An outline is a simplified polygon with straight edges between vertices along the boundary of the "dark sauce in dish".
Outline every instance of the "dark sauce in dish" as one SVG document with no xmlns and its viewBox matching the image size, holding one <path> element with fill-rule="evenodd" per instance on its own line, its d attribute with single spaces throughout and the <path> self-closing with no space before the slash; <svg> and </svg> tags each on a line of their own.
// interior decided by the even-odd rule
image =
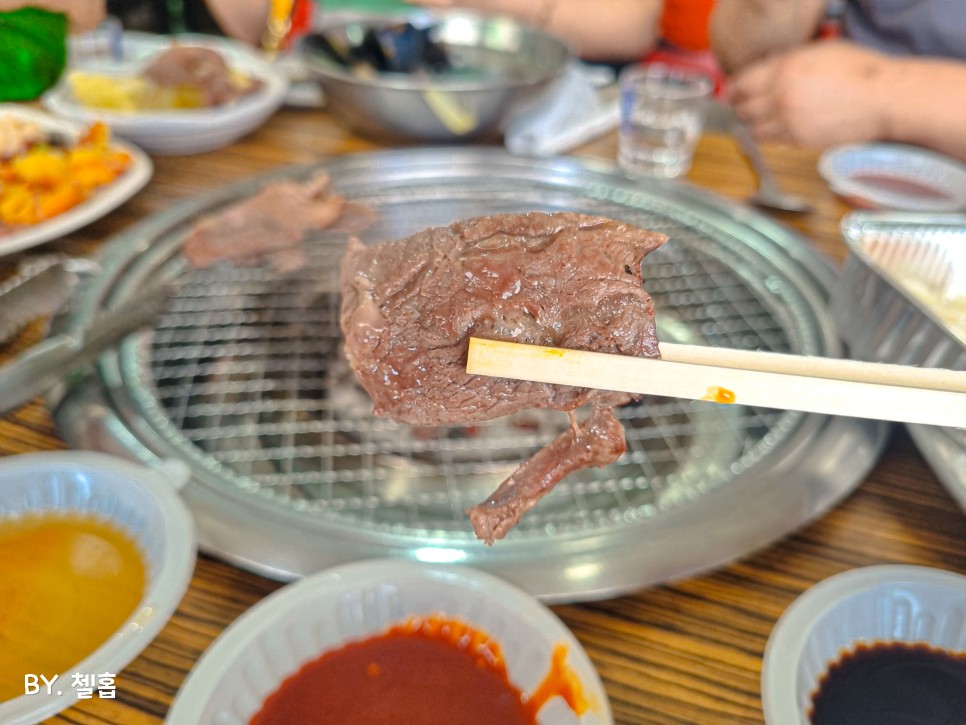
<svg viewBox="0 0 966 725">
<path fill-rule="evenodd" d="M 437 617 L 416 618 L 375 636 L 328 652 L 306 664 L 265 700 L 260 711 L 251 719 L 250 725 L 301 725 L 355 723 L 373 725 L 537 725 L 537 713 L 549 699 L 561 696 L 578 715 L 588 708 L 579 680 L 566 664 L 566 648 L 560 644 L 554 652 L 548 673 L 541 684 L 528 696 L 511 684 L 499 645 L 485 634 L 459 621 Z"/>
<path fill-rule="evenodd" d="M 859 646 L 831 665 L 813 694 L 810 721 L 815 725 L 966 725 L 966 653 L 951 653 L 925 645 L 893 642 Z"/>
</svg>

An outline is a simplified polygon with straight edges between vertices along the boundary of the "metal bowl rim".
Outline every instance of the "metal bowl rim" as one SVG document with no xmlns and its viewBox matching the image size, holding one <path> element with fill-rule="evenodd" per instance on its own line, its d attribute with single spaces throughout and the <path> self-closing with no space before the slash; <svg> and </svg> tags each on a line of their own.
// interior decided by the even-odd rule
<svg viewBox="0 0 966 725">
<path fill-rule="evenodd" d="M 324 85 L 328 83 L 341 83 L 345 86 L 378 90 L 412 91 L 423 92 L 434 90 L 456 93 L 464 93 L 484 91 L 509 91 L 528 87 L 549 81 L 561 76 L 576 56 L 573 47 L 564 39 L 504 15 L 489 15 L 464 11 L 436 12 L 428 16 L 424 13 L 385 15 L 375 15 L 367 18 L 368 22 L 385 23 L 423 17 L 439 20 L 466 18 L 480 23 L 496 21 L 511 23 L 528 34 L 554 44 L 562 54 L 562 63 L 539 73 L 527 72 L 511 77 L 485 78 L 475 81 L 468 81 L 464 79 L 450 79 L 440 76 L 417 77 L 402 73 L 378 73 L 375 78 L 368 78 L 342 70 L 334 62 L 328 61 L 317 54 L 306 52 L 304 39 L 296 46 L 311 76 Z M 319 32 L 337 31 L 364 21 L 357 19 L 324 26 Z"/>
</svg>

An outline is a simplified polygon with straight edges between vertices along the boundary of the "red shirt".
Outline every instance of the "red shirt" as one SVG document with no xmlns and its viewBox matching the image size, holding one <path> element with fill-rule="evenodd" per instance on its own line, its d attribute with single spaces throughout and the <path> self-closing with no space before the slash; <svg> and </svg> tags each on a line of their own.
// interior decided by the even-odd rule
<svg viewBox="0 0 966 725">
<path fill-rule="evenodd" d="M 679 48 L 690 51 L 699 51 L 708 50 L 710 46 L 708 26 L 715 0 L 665 0 L 660 24 L 661 36 L 667 42 Z"/>
</svg>

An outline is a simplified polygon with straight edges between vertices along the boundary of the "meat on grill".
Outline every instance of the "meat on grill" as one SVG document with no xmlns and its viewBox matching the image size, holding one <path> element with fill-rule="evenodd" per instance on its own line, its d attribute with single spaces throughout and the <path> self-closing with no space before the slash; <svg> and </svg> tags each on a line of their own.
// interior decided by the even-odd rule
<svg viewBox="0 0 966 725">
<path fill-rule="evenodd" d="M 329 229 L 336 231 L 354 232 L 366 228 L 373 220 L 373 213 L 366 207 L 346 200 L 332 190 L 329 174 L 322 172 L 304 181 L 286 180 L 270 183 L 255 194 L 202 219 L 189 231 L 183 246 L 183 254 L 195 268 L 204 268 L 227 259 L 242 264 L 257 264 L 265 260 L 281 271 L 294 271 L 307 263 L 302 243 L 306 234 L 314 230 Z"/>
<path fill-rule="evenodd" d="M 351 239 L 341 267 L 341 319 L 348 361 L 374 403 L 376 414 L 419 426 L 483 421 L 527 408 L 549 407 L 570 413 L 571 427 L 522 465 L 485 501 L 467 510 L 477 536 L 488 543 L 500 538 L 565 475 L 585 467 L 608 465 L 625 451 L 624 431 L 611 409 L 633 399 L 628 394 L 466 374 L 468 339 L 474 337 L 659 358 L 653 305 L 641 282 L 642 257 L 666 241 L 666 236 L 604 218 L 573 213 L 532 213 L 473 218 L 372 247 Z M 590 411 L 581 421 L 572 411 L 588 403 Z"/>
</svg>

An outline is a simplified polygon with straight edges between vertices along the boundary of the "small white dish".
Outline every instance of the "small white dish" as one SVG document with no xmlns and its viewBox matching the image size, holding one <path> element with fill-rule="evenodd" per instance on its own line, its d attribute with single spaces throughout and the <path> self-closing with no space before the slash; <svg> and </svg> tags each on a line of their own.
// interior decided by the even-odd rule
<svg viewBox="0 0 966 725">
<path fill-rule="evenodd" d="M 131 165 L 124 173 L 112 182 L 98 189 L 84 202 L 44 222 L 16 229 L 0 236 L 0 255 L 15 253 L 63 236 L 80 228 L 104 216 L 132 197 L 146 185 L 153 173 L 152 161 L 138 148 L 113 137 L 111 145 L 131 156 Z M 72 141 L 78 140 L 86 125 L 55 117 L 41 111 L 17 104 L 0 104 L 0 116 L 11 116 L 21 120 L 34 123 L 46 131 L 63 135 Z"/>
<path fill-rule="evenodd" d="M 607 725 L 613 722 L 604 689 L 591 662 L 575 637 L 548 608 L 526 593 L 492 575 L 459 565 L 435 565 L 402 560 L 371 560 L 334 567 L 282 588 L 250 609 L 226 629 L 199 660 L 176 697 L 165 721 L 174 725 L 246 725 L 271 693 L 304 664 L 347 643 L 375 636 L 413 616 L 433 614 L 456 618 L 484 631 L 500 644 L 511 683 L 530 693 L 548 672 L 554 647 L 559 643 L 566 645 L 568 666 L 576 673 L 591 707 L 579 719 L 559 698 L 551 699 L 539 714 L 541 724 Z"/>
<path fill-rule="evenodd" d="M 793 602 L 779 619 L 766 646 L 762 670 L 762 697 L 765 720 L 769 725 L 807 725 L 813 695 L 829 665 L 860 643 L 887 642 L 921 643 L 952 652 L 966 651 L 966 576 L 931 568 L 908 565 L 884 565 L 856 569 L 833 576 L 815 585 Z"/>
<path fill-rule="evenodd" d="M 202 153 L 226 146 L 258 128 L 282 105 L 288 90 L 288 79 L 270 63 L 251 48 L 233 40 L 200 35 L 182 35 L 175 38 L 144 33 L 131 32 L 122 34 L 123 56 L 119 61 L 108 56 L 82 58 L 68 71 L 80 69 L 121 76 L 136 74 L 146 60 L 170 46 L 172 42 L 209 47 L 221 53 L 232 67 L 262 81 L 262 88 L 236 102 L 221 107 L 164 111 L 122 112 L 86 107 L 75 100 L 65 78 L 42 97 L 42 103 L 50 112 L 76 121 L 89 122 L 100 119 L 108 123 L 115 132 L 153 155 L 188 155 Z"/>
<path fill-rule="evenodd" d="M 6 725 L 23 725 L 39 722 L 77 703 L 79 696 L 71 674 L 119 673 L 157 636 L 180 602 L 190 581 L 196 558 L 196 538 L 193 520 L 176 491 L 188 481 L 188 467 L 179 461 L 168 461 L 155 470 L 111 456 L 92 452 L 64 451 L 11 456 L 0 460 L 0 517 L 16 516 L 32 512 L 85 512 L 111 520 L 135 539 L 145 559 L 148 578 L 141 602 L 120 628 L 95 651 L 67 671 L 59 674 L 56 690 L 17 697 L 0 703 L 0 721 Z"/>
<path fill-rule="evenodd" d="M 818 170 L 834 192 L 859 206 L 908 211 L 950 212 L 966 210 L 966 166 L 952 158 L 923 148 L 901 144 L 875 143 L 840 146 L 824 152 L 818 161 Z"/>
</svg>

